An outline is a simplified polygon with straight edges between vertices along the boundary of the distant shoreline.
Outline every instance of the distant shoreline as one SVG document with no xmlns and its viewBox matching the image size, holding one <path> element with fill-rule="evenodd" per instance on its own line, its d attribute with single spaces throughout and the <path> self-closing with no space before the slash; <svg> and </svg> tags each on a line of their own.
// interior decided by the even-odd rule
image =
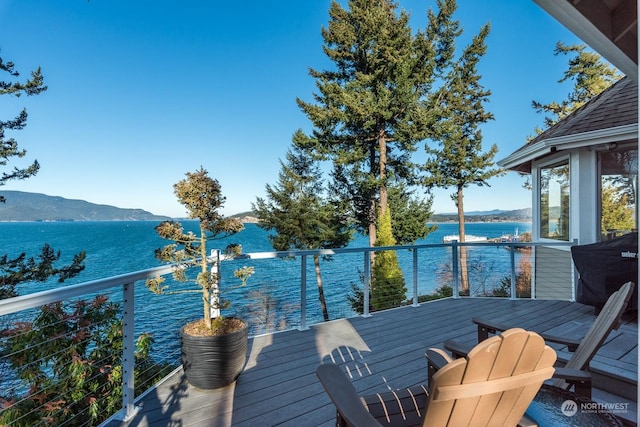
<svg viewBox="0 0 640 427">
<path fill-rule="evenodd" d="M 0 223 L 68 223 L 75 222 L 79 223 L 96 222 L 162 222 L 162 219 L 109 219 L 105 220 L 93 219 L 71 219 L 67 220 L 0 220 Z M 465 218 L 465 223 L 523 223 L 532 224 L 532 218 L 520 218 L 493 220 L 470 220 L 469 218 Z M 459 221 L 451 220 L 440 220 L 436 221 L 428 221 L 427 224 L 457 224 Z M 239 218 L 243 224 L 258 224 L 260 221 L 256 218 Z M 173 218 L 174 221 L 195 221 L 194 219 L 186 218 Z"/>
<path fill-rule="evenodd" d="M 465 223 L 532 223 L 532 218 L 515 218 L 511 219 L 489 220 L 470 220 L 469 218 L 465 218 Z M 458 223 L 458 221 L 452 220 L 441 220 L 439 221 L 428 221 L 429 224 L 445 224 Z"/>
</svg>

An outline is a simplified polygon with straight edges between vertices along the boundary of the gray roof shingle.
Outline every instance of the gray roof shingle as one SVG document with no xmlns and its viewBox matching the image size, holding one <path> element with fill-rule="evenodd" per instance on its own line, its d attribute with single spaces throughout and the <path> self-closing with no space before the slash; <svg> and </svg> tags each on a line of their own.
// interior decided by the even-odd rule
<svg viewBox="0 0 640 427">
<path fill-rule="evenodd" d="M 638 85 L 629 78 L 624 77 L 610 87 L 552 127 L 548 129 L 528 143 L 532 144 L 547 139 L 563 136 L 572 135 L 609 128 L 638 123 Z"/>
</svg>

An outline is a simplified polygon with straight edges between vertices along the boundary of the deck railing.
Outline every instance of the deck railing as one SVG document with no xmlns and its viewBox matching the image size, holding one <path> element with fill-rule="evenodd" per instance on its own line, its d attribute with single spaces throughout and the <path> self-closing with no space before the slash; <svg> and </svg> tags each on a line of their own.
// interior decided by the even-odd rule
<svg viewBox="0 0 640 427">
<path fill-rule="evenodd" d="M 306 329 L 312 324 L 322 321 L 318 301 L 310 294 L 316 292 L 314 269 L 309 260 L 315 256 L 333 258 L 332 262 L 323 264 L 326 298 L 333 318 L 349 317 L 357 314 L 347 299 L 355 290 L 361 292 L 361 315 L 370 317 L 370 286 L 372 252 L 394 251 L 397 255 L 406 281 L 407 295 L 399 305 L 417 305 L 437 288 L 450 287 L 452 298 L 460 298 L 461 272 L 461 250 L 464 250 L 470 286 L 468 296 L 506 296 L 514 299 L 520 297 L 522 280 L 528 280 L 532 298 L 542 293 L 553 298 L 572 299 L 575 294 L 573 283 L 573 267 L 568 248 L 575 243 L 561 242 L 456 243 L 331 249 L 301 251 L 248 253 L 229 261 L 229 269 L 248 264 L 254 266 L 257 272 L 287 267 L 271 275 L 290 278 L 297 275 L 298 284 L 278 284 L 269 290 L 251 289 L 262 297 L 260 310 L 250 309 L 251 303 L 246 290 L 234 290 L 231 296 L 236 302 L 236 314 L 249 314 L 258 319 L 253 322 L 253 335 L 282 328 Z M 110 368 L 122 371 L 121 400 L 116 417 L 128 420 L 135 412 L 136 390 L 140 390 L 140 384 L 136 384 L 136 336 L 151 331 L 160 350 L 155 349 L 155 363 L 179 366 L 180 352 L 177 331 L 182 323 L 200 316 L 198 299 L 195 310 L 188 308 L 188 299 L 167 301 L 164 297 L 150 294 L 142 282 L 148 278 L 171 275 L 171 266 L 162 266 L 113 277 L 20 296 L 0 301 L 0 360 L 0 420 L 4 412 L 30 392 L 15 373 L 16 350 L 8 350 L 6 332 L 18 322 L 31 321 L 42 308 L 57 302 L 68 303 L 106 293 L 109 299 L 119 305 L 122 329 L 122 351 L 121 366 Z M 64 397 L 54 397 L 48 402 L 42 402 L 42 407 L 57 402 L 56 414 L 65 414 Z M 299 260 L 299 263 L 274 264 L 278 258 Z M 17 418 L 5 425 L 32 425 Z M 97 414 L 97 419 L 105 420 L 113 413 Z M 73 425 L 96 425 L 91 422 L 79 423 L 74 420 Z M 37 348 L 26 348 L 18 351 L 38 352 Z M 51 375 L 55 374 L 55 368 L 48 365 Z M 50 424 L 45 417 L 40 425 Z M 298 295 L 290 295 L 293 288 Z M 543 271 L 549 266 L 553 271 Z M 282 305 L 283 298 L 289 302 Z"/>
</svg>

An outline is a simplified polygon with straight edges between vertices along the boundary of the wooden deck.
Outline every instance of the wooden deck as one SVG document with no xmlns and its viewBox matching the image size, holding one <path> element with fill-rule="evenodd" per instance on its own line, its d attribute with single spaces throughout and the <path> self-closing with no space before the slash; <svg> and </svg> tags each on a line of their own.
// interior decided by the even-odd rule
<svg viewBox="0 0 640 427">
<path fill-rule="evenodd" d="M 476 342 L 476 329 L 469 319 L 473 316 L 482 316 L 540 332 L 569 333 L 577 336 L 594 320 L 593 309 L 584 305 L 562 301 L 520 300 L 475 298 L 471 299 L 448 299 L 377 313 L 368 318 L 360 317 L 333 321 L 314 326 L 305 332 L 295 330 L 257 337 L 249 341 L 248 360 L 244 372 L 235 384 L 215 391 L 198 390 L 188 384 L 179 370 L 150 392 L 139 402 L 140 410 L 128 423 L 112 421 L 108 427 L 125 426 L 208 426 L 333 426 L 335 417 L 334 408 L 315 376 L 316 367 L 321 363 L 333 362 L 341 365 L 351 374 L 355 387 L 363 394 L 423 383 L 426 379 L 425 348 L 440 347 L 446 339 L 454 338 L 468 342 Z M 596 399 L 615 403 L 632 401 L 624 417 L 636 422 L 638 355 L 637 321 L 633 318 L 612 334 L 592 362 L 592 369 L 600 375 L 596 378 L 598 387 L 607 384 L 629 396 L 625 398 L 598 391 L 593 392 Z M 568 354 L 559 348 L 559 359 Z"/>
</svg>

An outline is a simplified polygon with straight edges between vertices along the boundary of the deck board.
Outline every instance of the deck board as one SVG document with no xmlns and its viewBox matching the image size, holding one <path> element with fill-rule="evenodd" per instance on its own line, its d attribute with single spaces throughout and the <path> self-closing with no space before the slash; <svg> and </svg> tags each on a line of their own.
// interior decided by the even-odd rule
<svg viewBox="0 0 640 427">
<path fill-rule="evenodd" d="M 594 318 L 592 307 L 563 301 L 521 300 L 516 301 L 494 298 L 474 298 L 470 299 L 447 299 L 425 303 L 418 307 L 408 307 L 377 313 L 367 318 L 344 319 L 316 325 L 305 331 L 294 330 L 256 337 L 250 340 L 247 363 L 244 372 L 235 384 L 218 390 L 202 391 L 189 386 L 179 370 L 138 402 L 141 409 L 128 423 L 111 421 L 108 427 L 182 426 L 332 426 L 334 422 L 334 408 L 315 376 L 315 370 L 320 363 L 336 362 L 352 375 L 354 385 L 360 393 L 369 393 L 410 386 L 426 382 L 425 350 L 430 347 L 441 347 L 446 339 L 455 339 L 469 343 L 476 342 L 476 328 L 470 319 L 479 316 L 541 332 L 564 330 L 577 333 Z M 637 381 L 637 323 L 627 322 L 594 358 L 594 366 Z"/>
</svg>

